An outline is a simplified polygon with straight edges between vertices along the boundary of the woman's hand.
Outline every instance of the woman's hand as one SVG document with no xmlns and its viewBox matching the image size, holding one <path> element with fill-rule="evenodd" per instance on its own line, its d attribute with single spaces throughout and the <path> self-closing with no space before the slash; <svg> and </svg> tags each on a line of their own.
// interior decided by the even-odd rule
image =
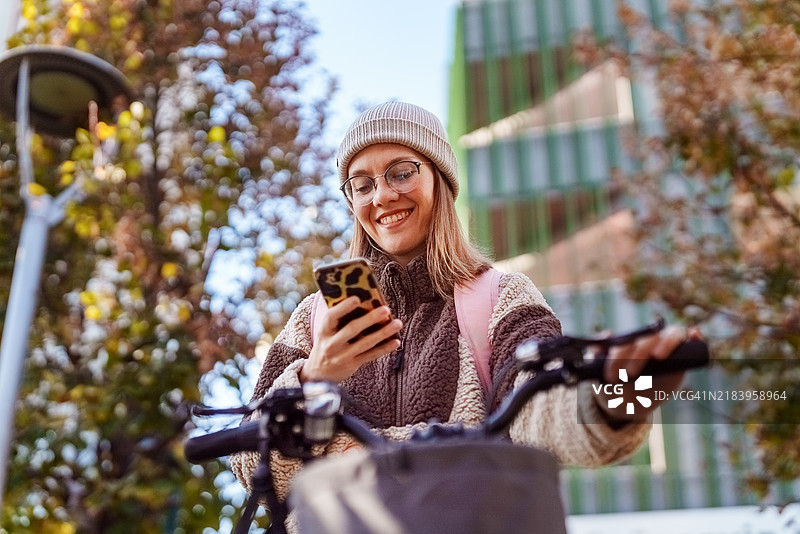
<svg viewBox="0 0 800 534">
<path fill-rule="evenodd" d="M 632 385 L 650 359 L 667 359 L 678 346 L 689 338 L 700 338 L 699 331 L 693 329 L 687 334 L 686 329 L 678 326 L 669 326 L 658 333 L 637 339 L 631 343 L 611 348 L 604 369 L 604 379 L 607 384 L 622 384 L 626 382 L 620 379 L 621 374 L 627 377 L 627 383 L 623 388 L 622 403 L 612 402 L 613 408 L 609 406 L 609 401 L 621 396 L 617 393 L 612 394 L 604 389 L 596 397 L 600 409 L 612 424 L 621 424 L 644 421 L 648 414 L 665 401 L 655 399 L 655 391 L 671 392 L 677 390 L 683 380 L 685 372 L 653 376 L 651 389 L 635 391 Z M 627 403 L 634 403 L 634 414 L 627 414 Z"/>
<path fill-rule="evenodd" d="M 350 377 L 363 365 L 395 350 L 400 347 L 400 340 L 388 338 L 401 331 L 402 323 L 399 319 L 391 319 L 391 312 L 387 306 L 379 307 L 362 316 L 347 323 L 341 330 L 337 330 L 338 321 L 357 308 L 360 303 L 359 297 L 350 297 L 329 309 L 316 332 L 312 350 L 300 373 L 300 381 L 324 381 L 340 382 Z M 350 340 L 372 325 L 387 322 L 383 327 L 351 344 Z"/>
</svg>

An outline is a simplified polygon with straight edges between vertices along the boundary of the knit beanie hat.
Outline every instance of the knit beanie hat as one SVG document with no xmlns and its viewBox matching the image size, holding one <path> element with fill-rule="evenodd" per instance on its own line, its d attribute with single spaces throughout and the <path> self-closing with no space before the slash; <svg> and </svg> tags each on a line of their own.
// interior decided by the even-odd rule
<svg viewBox="0 0 800 534">
<path fill-rule="evenodd" d="M 351 159 L 361 150 L 371 145 L 383 143 L 396 143 L 411 148 L 431 160 L 449 183 L 454 199 L 458 194 L 457 161 L 442 123 L 434 114 L 416 105 L 401 102 L 391 101 L 374 106 L 362 113 L 348 129 L 338 151 L 337 162 L 341 184 L 348 178 L 348 169 Z"/>
</svg>

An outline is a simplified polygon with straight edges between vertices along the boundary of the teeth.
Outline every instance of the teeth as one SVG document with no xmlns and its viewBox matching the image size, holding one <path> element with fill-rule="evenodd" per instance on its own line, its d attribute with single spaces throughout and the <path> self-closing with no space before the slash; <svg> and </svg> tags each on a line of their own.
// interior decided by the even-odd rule
<svg viewBox="0 0 800 534">
<path fill-rule="evenodd" d="M 396 222 L 405 218 L 410 214 L 410 209 L 402 212 L 397 213 L 390 216 L 379 219 L 379 224 L 390 224 Z"/>
</svg>

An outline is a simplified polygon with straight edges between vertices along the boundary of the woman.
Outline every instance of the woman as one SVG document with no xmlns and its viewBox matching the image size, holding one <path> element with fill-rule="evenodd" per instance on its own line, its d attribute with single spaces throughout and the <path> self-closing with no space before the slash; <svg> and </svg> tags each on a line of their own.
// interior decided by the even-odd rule
<svg viewBox="0 0 800 534">
<path fill-rule="evenodd" d="M 441 123 L 432 113 L 408 103 L 388 102 L 367 110 L 352 124 L 339 148 L 337 162 L 342 189 L 356 219 L 349 255 L 366 257 L 389 304 L 336 329 L 337 321 L 358 306 L 358 298 L 347 299 L 329 310 L 311 334 L 312 296 L 302 301 L 269 351 L 253 396 L 262 397 L 274 388 L 295 387 L 308 380 L 337 381 L 356 402 L 355 414 L 371 422 L 385 435 L 403 439 L 413 426 L 433 419 L 478 424 L 486 415 L 485 400 L 469 345 L 460 337 L 453 297 L 455 286 L 474 281 L 490 264 L 464 237 L 454 209 L 459 187 L 456 160 Z M 645 413 L 637 413 L 635 421 L 623 413 L 612 412 L 587 384 L 577 388 L 557 388 L 535 398 L 511 428 L 511 439 L 552 451 L 562 463 L 595 466 L 618 460 L 636 450 L 649 431 Z M 561 334 L 560 323 L 530 279 L 518 272 L 501 276 L 498 301 L 489 324 L 491 344 L 490 372 L 496 383 L 496 398 L 502 398 L 521 377 L 503 372 L 517 345 L 532 337 L 547 339 Z M 671 328 L 613 352 L 604 373 L 611 382 L 622 368 L 635 377 L 648 358 L 664 358 L 685 338 L 682 329 Z M 274 473 L 280 491 L 284 491 L 300 463 L 279 458 L 276 452 Z M 246 487 L 257 461 L 256 454 L 239 454 L 230 463 Z M 348 436 L 338 436 L 325 452 L 342 452 L 354 443 Z M 387 322 L 382 328 L 351 345 L 347 342 L 370 325 Z M 653 389 L 670 389 L 679 383 L 681 376 L 673 376 Z M 578 425 L 579 421 L 607 421 L 608 424 Z"/>
</svg>

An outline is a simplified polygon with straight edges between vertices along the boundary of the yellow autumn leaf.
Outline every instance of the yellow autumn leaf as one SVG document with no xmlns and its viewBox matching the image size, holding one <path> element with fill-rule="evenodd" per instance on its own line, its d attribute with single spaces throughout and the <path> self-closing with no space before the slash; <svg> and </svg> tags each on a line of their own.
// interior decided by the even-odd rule
<svg viewBox="0 0 800 534">
<path fill-rule="evenodd" d="M 74 47 L 79 50 L 86 52 L 90 52 L 92 51 L 92 47 L 86 39 L 82 38 L 80 38 L 75 42 Z"/>
<path fill-rule="evenodd" d="M 188 321 L 191 317 L 191 311 L 189 307 L 185 305 L 183 305 L 179 307 L 178 312 L 178 318 L 182 321 Z"/>
<path fill-rule="evenodd" d="M 141 65 L 143 60 L 143 56 L 141 52 L 134 52 L 127 58 L 124 64 L 124 68 L 133 70 L 138 69 Z"/>
<path fill-rule="evenodd" d="M 79 34 L 80 30 L 82 19 L 75 17 L 70 17 L 68 20 L 66 27 L 67 27 L 67 31 L 71 34 Z"/>
<path fill-rule="evenodd" d="M 109 23 L 112 30 L 118 31 L 123 29 L 127 26 L 127 22 L 126 18 L 120 15 L 115 15 L 110 18 Z"/>
<path fill-rule="evenodd" d="M 180 267 L 176 264 L 172 262 L 167 262 L 162 265 L 161 270 L 161 274 L 163 278 L 171 278 L 176 276 L 180 272 Z"/>
<path fill-rule="evenodd" d="M 102 317 L 102 313 L 99 307 L 93 305 L 89 305 L 85 310 L 84 314 L 87 319 L 94 320 L 98 320 Z"/>
<path fill-rule="evenodd" d="M 209 130 L 208 135 L 208 141 L 213 143 L 214 142 L 222 143 L 225 141 L 226 137 L 224 128 L 220 126 L 214 126 Z"/>
<path fill-rule="evenodd" d="M 101 141 L 114 137 L 116 130 L 115 126 L 106 124 L 106 123 L 101 121 L 97 123 L 96 133 L 98 137 Z"/>
<path fill-rule="evenodd" d="M 61 164 L 59 168 L 60 172 L 65 173 L 73 173 L 75 169 L 75 165 L 74 161 L 70 160 L 66 160 L 61 163 Z"/>
<path fill-rule="evenodd" d="M 35 182 L 28 184 L 28 194 L 35 196 L 42 196 L 48 193 L 43 186 Z"/>
<path fill-rule="evenodd" d="M 120 113 L 118 117 L 117 124 L 124 128 L 130 126 L 132 117 L 130 111 L 126 110 Z"/>
<path fill-rule="evenodd" d="M 71 184 L 74 180 L 74 175 L 70 173 L 65 173 L 67 174 L 62 174 L 62 175 L 60 179 L 60 185 L 65 186 L 67 186 Z"/>
<path fill-rule="evenodd" d="M 79 384 L 70 390 L 69 393 L 70 399 L 74 400 L 79 400 L 83 397 L 84 393 L 85 385 Z"/>
<path fill-rule="evenodd" d="M 80 301 L 83 306 L 89 306 L 95 303 L 96 299 L 95 294 L 89 291 L 82 291 L 80 294 Z"/>
<path fill-rule="evenodd" d="M 78 128 L 75 135 L 78 142 L 82 144 L 91 144 L 92 140 L 88 130 L 82 128 Z"/>
<path fill-rule="evenodd" d="M 31 2 L 26 2 L 23 9 L 23 16 L 26 20 L 33 21 L 36 17 L 38 13 L 36 6 Z"/>
<path fill-rule="evenodd" d="M 140 301 L 144 299 L 144 294 L 141 288 L 137 287 L 136 287 L 130 290 L 130 296 L 132 300 L 136 301 Z"/>
<path fill-rule="evenodd" d="M 92 226 L 91 221 L 84 217 L 82 217 L 78 220 L 77 220 L 74 227 L 76 232 L 79 236 L 84 238 L 89 237 L 92 233 Z"/>
</svg>

